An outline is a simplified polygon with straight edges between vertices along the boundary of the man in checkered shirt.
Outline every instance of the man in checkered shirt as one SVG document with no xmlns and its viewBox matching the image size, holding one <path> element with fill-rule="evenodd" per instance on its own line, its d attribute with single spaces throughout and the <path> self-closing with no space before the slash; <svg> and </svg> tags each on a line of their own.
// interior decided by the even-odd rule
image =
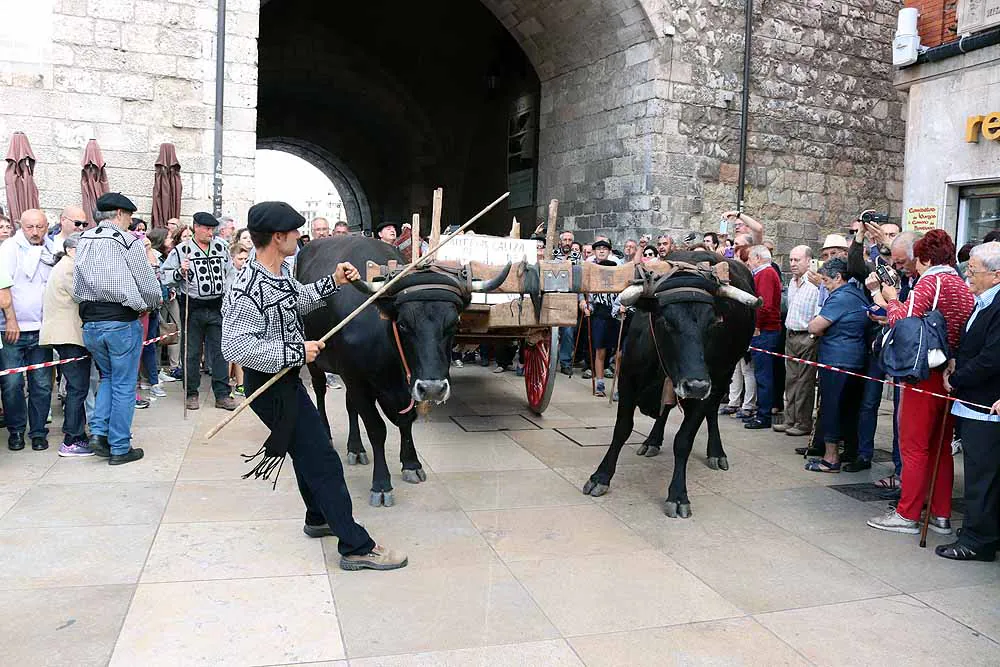
<svg viewBox="0 0 1000 667">
<path fill-rule="evenodd" d="M 406 555 L 380 547 L 353 518 L 351 501 L 344 477 L 342 464 L 317 409 L 299 379 L 302 365 L 316 360 L 325 343 L 305 340 L 302 315 L 315 310 L 338 291 L 338 285 L 361 278 L 356 268 L 347 262 L 337 264 L 335 273 L 307 286 L 292 279 L 286 258 L 294 255 L 304 218 L 284 202 L 262 202 L 251 207 L 247 222 L 256 253 L 241 269 L 222 306 L 223 326 L 222 351 L 228 361 L 243 366 L 246 392 L 250 395 L 283 369 L 291 369 L 251 403 L 251 408 L 272 432 L 262 448 L 247 460 L 256 465 L 247 475 L 265 479 L 279 473 L 286 454 L 290 456 L 306 511 L 303 533 L 312 538 L 335 536 L 339 539 L 340 567 L 346 570 L 372 569 L 389 570 L 407 565 Z"/>
<path fill-rule="evenodd" d="M 135 388 L 142 348 L 143 327 L 138 319 L 141 314 L 159 307 L 162 301 L 161 287 L 148 260 L 143 243 L 128 230 L 136 206 L 120 193 L 107 193 L 97 200 L 95 218 L 97 225 L 84 233 L 77 247 L 74 275 L 74 298 L 79 304 L 84 343 L 96 363 L 101 378 L 94 409 L 87 418 L 91 434 L 89 446 L 97 456 L 109 458 L 111 466 L 127 463 L 143 458 L 143 449 L 131 447 L 131 427 L 135 406 Z"/>
<path fill-rule="evenodd" d="M 222 321 L 221 310 L 223 296 L 234 272 L 227 243 L 213 235 L 220 221 L 208 212 L 198 212 L 193 215 L 193 237 L 172 249 L 162 266 L 165 284 L 177 289 L 181 312 L 186 316 L 182 341 L 183 360 L 186 370 L 186 409 L 195 411 L 200 407 L 199 390 L 201 383 L 200 369 L 203 349 L 206 362 L 211 370 L 215 407 L 232 411 L 238 405 L 230 395 L 229 369 L 221 354 Z"/>
</svg>

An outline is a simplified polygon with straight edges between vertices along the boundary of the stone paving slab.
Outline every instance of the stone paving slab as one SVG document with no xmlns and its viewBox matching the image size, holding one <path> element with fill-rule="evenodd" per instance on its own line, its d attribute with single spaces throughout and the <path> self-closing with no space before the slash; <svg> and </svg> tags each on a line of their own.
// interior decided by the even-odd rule
<svg viewBox="0 0 1000 667">
<path fill-rule="evenodd" d="M 255 451 L 267 432 L 250 412 L 241 416 L 218 437 L 207 441 L 203 434 L 225 415 L 207 402 L 183 421 L 178 383 L 166 385 L 169 396 L 137 414 L 134 430 L 145 460 L 115 469 L 100 460 L 59 459 L 54 452 L 0 451 L 0 631 L 5 640 L 3 665 L 311 665 L 320 667 L 670 665 L 1000 664 L 1000 563 L 953 563 L 933 556 L 933 546 L 951 538 L 931 534 L 928 549 L 919 549 L 916 537 L 880 533 L 864 526 L 865 519 L 886 509 L 886 501 L 843 494 L 845 484 L 860 492 L 892 466 L 883 462 L 860 474 L 808 474 L 791 450 L 805 439 L 742 429 L 736 420 L 719 420 L 731 470 L 710 470 L 705 464 L 706 434 L 699 432 L 686 473 L 693 517 L 684 520 L 665 517 L 662 505 L 674 466 L 671 444 L 682 417 L 674 411 L 668 420 L 663 451 L 657 458 L 636 457 L 634 444 L 625 445 L 608 495 L 593 499 L 579 491 L 604 456 L 616 410 L 590 395 L 590 381 L 559 376 L 550 409 L 541 417 L 525 411 L 523 379 L 470 366 L 453 372 L 453 400 L 421 418 L 412 431 L 428 481 L 408 485 L 399 477 L 399 434 L 389 427 L 386 452 L 396 503 L 391 509 L 367 505 L 373 465 L 344 466 L 356 516 L 380 542 L 408 551 L 411 566 L 395 573 L 342 573 L 334 538 L 312 540 L 301 533 L 303 510 L 291 469 L 287 465 L 273 491 L 270 483 L 240 479 L 246 468 L 239 454 Z M 344 391 L 326 395 L 336 450 L 345 452 Z M 519 425 L 529 430 L 469 432 L 455 421 L 470 417 L 476 426 Z M 886 450 L 891 442 L 888 419 L 881 419 L 876 444 Z M 646 437 L 653 420 L 637 416 L 633 441 Z M 961 457 L 957 458 L 956 497 L 961 493 Z M 587 434 L 585 447 L 563 434 Z"/>
</svg>

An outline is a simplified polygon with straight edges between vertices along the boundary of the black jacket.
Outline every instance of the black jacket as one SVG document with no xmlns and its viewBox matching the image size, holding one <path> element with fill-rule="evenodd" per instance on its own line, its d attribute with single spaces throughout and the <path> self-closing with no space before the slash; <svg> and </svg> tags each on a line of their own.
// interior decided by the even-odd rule
<svg viewBox="0 0 1000 667">
<path fill-rule="evenodd" d="M 968 331 L 964 331 L 956 354 L 956 371 L 950 376 L 950 383 L 953 388 L 953 395 L 958 399 L 984 405 L 991 405 L 1000 398 L 1000 298 L 996 298 L 989 307 L 979 313 Z M 966 406 L 978 412 L 987 412 L 979 408 Z"/>
</svg>

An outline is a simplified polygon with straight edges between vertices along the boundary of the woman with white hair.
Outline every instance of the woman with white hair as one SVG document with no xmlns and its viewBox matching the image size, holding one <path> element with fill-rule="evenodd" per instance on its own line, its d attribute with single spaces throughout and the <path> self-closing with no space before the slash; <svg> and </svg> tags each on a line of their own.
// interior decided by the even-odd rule
<svg viewBox="0 0 1000 667">
<path fill-rule="evenodd" d="M 83 342 L 82 323 L 79 313 L 79 305 L 73 299 L 74 267 L 76 248 L 82 234 L 78 231 L 65 239 L 62 252 L 52 271 L 45 289 L 43 307 L 44 317 L 42 321 L 39 337 L 39 346 L 51 346 L 62 360 L 85 357 L 81 360 L 63 364 L 61 368 L 67 384 L 63 425 L 64 439 L 58 453 L 63 457 L 93 457 L 93 452 L 87 444 L 85 402 L 90 383 L 91 361 Z"/>
</svg>

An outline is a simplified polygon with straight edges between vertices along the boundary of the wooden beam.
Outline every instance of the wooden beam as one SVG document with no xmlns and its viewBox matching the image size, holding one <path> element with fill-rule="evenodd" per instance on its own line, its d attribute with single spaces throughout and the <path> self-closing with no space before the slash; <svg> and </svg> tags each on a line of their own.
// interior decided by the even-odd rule
<svg viewBox="0 0 1000 667">
<path fill-rule="evenodd" d="M 412 216 L 411 233 L 411 257 L 413 262 L 419 261 L 421 249 L 420 230 L 420 217 L 419 213 L 414 213 Z"/>
<path fill-rule="evenodd" d="M 559 203 L 558 199 L 553 199 L 549 202 L 546 235 L 546 257 L 553 260 L 556 245 L 557 233 L 556 229 Z"/>
<path fill-rule="evenodd" d="M 441 234 L 441 219 L 443 203 L 443 188 L 436 188 L 433 193 L 432 216 L 429 242 L 432 247 L 436 247 L 439 242 Z"/>
</svg>

